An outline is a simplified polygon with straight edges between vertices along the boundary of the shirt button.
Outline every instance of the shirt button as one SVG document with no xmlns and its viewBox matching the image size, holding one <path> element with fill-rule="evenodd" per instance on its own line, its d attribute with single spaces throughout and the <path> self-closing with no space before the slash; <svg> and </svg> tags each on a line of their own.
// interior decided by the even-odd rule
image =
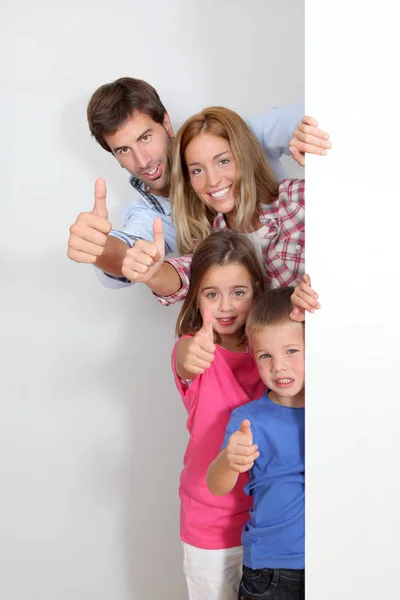
<svg viewBox="0 0 400 600">
<path fill-rule="evenodd" d="M 296 249 L 300 249 L 301 247 L 298 243 L 296 246 Z"/>
</svg>

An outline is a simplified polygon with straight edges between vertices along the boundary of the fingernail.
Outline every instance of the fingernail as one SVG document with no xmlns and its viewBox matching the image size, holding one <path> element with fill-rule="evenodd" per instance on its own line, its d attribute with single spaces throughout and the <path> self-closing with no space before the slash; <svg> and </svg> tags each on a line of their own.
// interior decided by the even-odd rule
<svg viewBox="0 0 400 600">
<path fill-rule="evenodd" d="M 327 155 L 327 151 L 326 150 L 322 150 L 321 154 L 323 155 Z"/>
<path fill-rule="evenodd" d="M 328 135 L 330 134 L 325 134 L 324 137 L 324 139 L 328 140 L 330 136 Z"/>
<path fill-rule="evenodd" d="M 332 147 L 332 143 L 330 142 L 329 141 L 326 145 L 327 148 L 331 148 Z"/>
<path fill-rule="evenodd" d="M 310 310 L 311 313 L 314 313 L 315 311 L 312 307 Z"/>
</svg>

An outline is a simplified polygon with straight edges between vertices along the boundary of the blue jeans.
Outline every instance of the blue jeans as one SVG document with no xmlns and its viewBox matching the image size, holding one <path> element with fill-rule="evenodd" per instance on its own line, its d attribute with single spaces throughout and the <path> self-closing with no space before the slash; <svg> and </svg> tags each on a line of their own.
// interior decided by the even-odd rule
<svg viewBox="0 0 400 600">
<path fill-rule="evenodd" d="M 243 565 L 243 572 L 239 590 L 238 600 L 304 600 L 305 596 L 304 587 L 304 570 L 290 569 L 260 569 L 254 570 Z"/>
</svg>

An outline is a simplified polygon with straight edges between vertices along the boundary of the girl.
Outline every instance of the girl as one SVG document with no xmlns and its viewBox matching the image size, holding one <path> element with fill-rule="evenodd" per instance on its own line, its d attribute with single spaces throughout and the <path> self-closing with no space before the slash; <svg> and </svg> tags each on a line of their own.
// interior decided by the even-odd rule
<svg viewBox="0 0 400 600">
<path fill-rule="evenodd" d="M 180 481 L 181 516 L 180 524 L 184 555 L 184 569 L 190 600 L 236 600 L 240 581 L 242 560 L 241 537 L 242 526 L 246 523 L 251 505 L 243 490 L 247 477 L 226 496 L 219 498 L 214 497 L 207 488 L 206 475 L 208 467 L 219 451 L 232 410 L 262 395 L 266 387 L 260 379 L 254 359 L 247 350 L 244 333 L 247 316 L 254 299 L 263 291 L 263 276 L 252 245 L 248 239 L 228 231 L 214 233 L 201 243 L 193 255 L 191 280 L 186 298 L 178 318 L 176 331 L 179 338 L 172 353 L 172 365 L 176 384 L 188 413 L 187 425 L 190 435 Z"/>
<path fill-rule="evenodd" d="M 163 304 L 175 303 L 185 297 L 189 288 L 191 255 L 196 245 L 207 237 L 212 230 L 220 231 L 227 229 L 243 233 L 253 244 L 268 287 L 273 288 L 296 284 L 304 275 L 304 179 L 285 180 L 278 186 L 258 141 L 240 116 L 226 108 L 211 107 L 188 119 L 179 131 L 175 142 L 171 186 L 171 204 L 177 235 L 178 251 L 186 256 L 164 262 L 164 254 L 162 232 L 158 223 L 154 225 L 155 241 L 153 245 L 133 247 L 128 253 L 125 260 L 126 269 L 137 273 L 136 281 L 143 281 L 156 293 Z"/>
</svg>

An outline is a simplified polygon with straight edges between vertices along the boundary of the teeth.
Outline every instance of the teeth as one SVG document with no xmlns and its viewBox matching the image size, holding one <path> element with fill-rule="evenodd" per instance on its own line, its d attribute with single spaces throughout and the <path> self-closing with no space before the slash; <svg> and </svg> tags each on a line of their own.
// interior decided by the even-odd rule
<svg viewBox="0 0 400 600">
<path fill-rule="evenodd" d="M 228 318 L 220 318 L 219 320 L 223 322 L 227 322 L 232 320 L 235 317 L 230 317 Z"/>
<path fill-rule="evenodd" d="M 281 379 L 277 380 L 277 384 L 278 383 L 286 384 L 291 382 L 293 380 L 288 378 L 289 379 Z"/>
<path fill-rule="evenodd" d="M 228 187 L 225 188 L 217 192 L 211 194 L 212 197 L 215 198 L 219 199 L 224 197 L 228 192 L 230 188 Z"/>
<path fill-rule="evenodd" d="M 158 168 L 158 164 L 155 168 L 148 172 L 147 173 L 148 175 L 152 175 L 155 174 Z"/>
</svg>

